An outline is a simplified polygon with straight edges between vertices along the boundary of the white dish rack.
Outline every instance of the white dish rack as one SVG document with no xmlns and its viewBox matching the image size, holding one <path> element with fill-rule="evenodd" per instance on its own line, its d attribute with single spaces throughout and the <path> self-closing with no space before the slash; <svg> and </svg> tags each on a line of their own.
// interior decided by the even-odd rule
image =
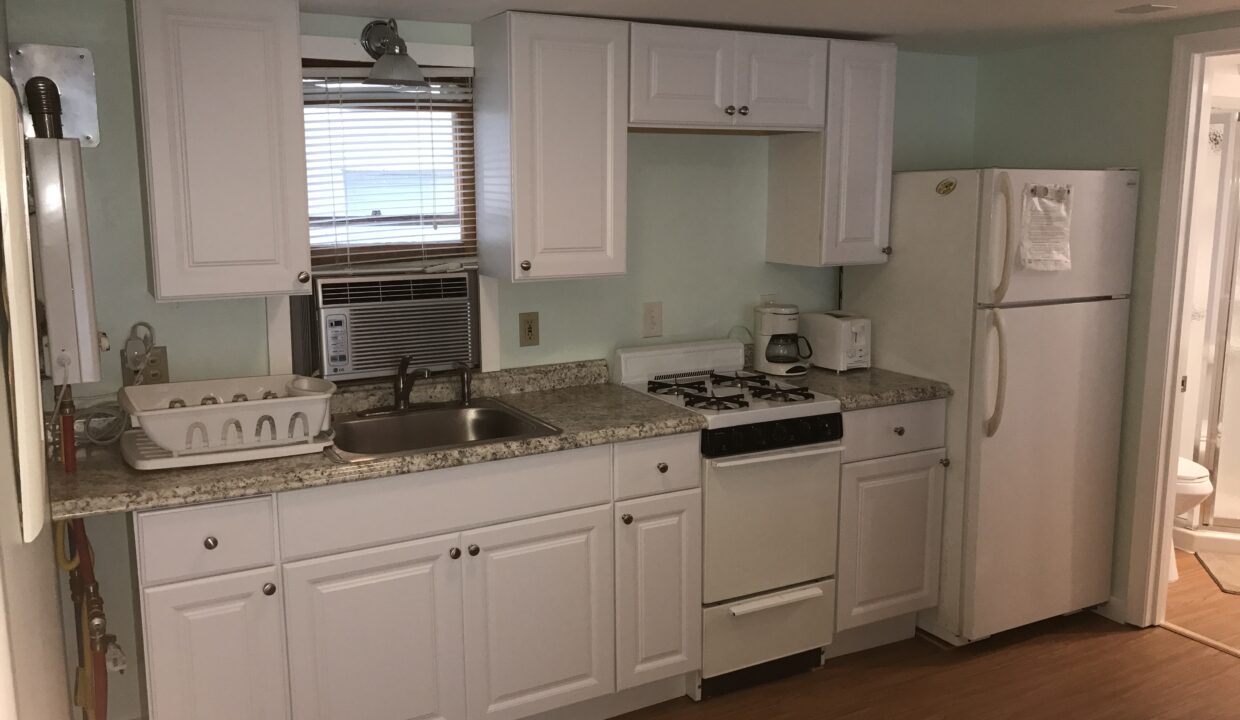
<svg viewBox="0 0 1240 720">
<path fill-rule="evenodd" d="M 122 442 L 122 453 L 132 466 L 141 469 L 209 464 L 315 452 L 330 444 L 330 399 L 336 388 L 330 381 L 295 375 L 270 376 L 131 386 L 120 391 L 120 404 L 139 430 L 128 432 L 129 442 Z"/>
</svg>

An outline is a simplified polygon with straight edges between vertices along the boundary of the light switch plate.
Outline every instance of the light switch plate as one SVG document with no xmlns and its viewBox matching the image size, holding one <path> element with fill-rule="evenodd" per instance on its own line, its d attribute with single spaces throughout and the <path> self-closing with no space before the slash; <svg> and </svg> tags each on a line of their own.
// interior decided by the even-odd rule
<svg viewBox="0 0 1240 720">
<path fill-rule="evenodd" d="M 539 314 L 536 312 L 525 312 L 519 314 L 519 347 L 526 347 L 535 346 L 539 345 Z"/>
</svg>

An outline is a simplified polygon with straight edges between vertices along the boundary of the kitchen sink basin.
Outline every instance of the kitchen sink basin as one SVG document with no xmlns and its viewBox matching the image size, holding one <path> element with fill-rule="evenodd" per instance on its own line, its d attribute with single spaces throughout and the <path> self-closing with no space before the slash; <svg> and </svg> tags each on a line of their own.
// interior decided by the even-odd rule
<svg viewBox="0 0 1240 720">
<path fill-rule="evenodd" d="M 331 452 L 336 458 L 346 462 L 357 462 L 409 452 L 456 448 L 485 443 L 528 439 L 559 434 L 559 429 L 496 400 L 480 399 L 465 405 L 441 405 L 390 412 L 349 414 L 334 418 L 335 445 Z"/>
</svg>

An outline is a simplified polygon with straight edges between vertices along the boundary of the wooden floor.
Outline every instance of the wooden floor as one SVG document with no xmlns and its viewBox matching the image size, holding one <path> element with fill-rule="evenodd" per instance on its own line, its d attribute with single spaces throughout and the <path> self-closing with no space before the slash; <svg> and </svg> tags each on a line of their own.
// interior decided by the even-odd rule
<svg viewBox="0 0 1240 720">
<path fill-rule="evenodd" d="M 919 638 L 830 661 L 818 671 L 698 703 L 681 699 L 623 716 L 625 720 L 806 720 L 873 718 L 884 720 L 972 720 L 1042 718 L 1054 720 L 1146 720 L 1179 718 L 1205 720 L 1240 717 L 1240 660 L 1161 628 L 1139 630 L 1118 625 L 1089 612 L 1014 631 L 964 648 L 946 649 Z"/>
<path fill-rule="evenodd" d="M 1194 554 L 1176 550 L 1176 560 L 1181 579 L 1168 585 L 1166 620 L 1233 648 L 1240 649 L 1240 596 L 1222 592 Z M 1240 707 L 1236 715 L 1240 718 Z"/>
</svg>

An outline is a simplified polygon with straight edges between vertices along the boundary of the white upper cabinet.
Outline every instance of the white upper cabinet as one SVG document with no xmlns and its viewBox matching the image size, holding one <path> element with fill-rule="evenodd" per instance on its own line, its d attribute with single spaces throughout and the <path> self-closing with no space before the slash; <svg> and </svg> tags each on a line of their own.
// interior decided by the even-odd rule
<svg viewBox="0 0 1240 720">
<path fill-rule="evenodd" d="M 889 251 L 889 226 L 897 48 L 886 44 L 833 40 L 829 44 L 829 78 L 826 84 L 826 124 L 823 134 L 811 136 L 785 135 L 770 138 L 770 155 L 767 260 L 774 262 L 811 266 L 832 266 L 885 263 Z"/>
<path fill-rule="evenodd" d="M 641 126 L 813 130 L 823 128 L 826 87 L 828 40 L 823 39 L 643 24 L 634 24 L 631 31 L 630 124 Z"/>
<path fill-rule="evenodd" d="M 827 88 L 826 78 L 829 40 L 751 33 L 736 33 L 736 53 L 735 93 L 737 106 L 736 125 L 770 128 L 821 128 L 824 123 Z"/>
<path fill-rule="evenodd" d="M 479 263 L 484 274 L 518 281 L 618 274 L 625 272 L 628 92 L 628 23 L 613 21 L 505 12 L 474 25 L 479 226 Z"/>
<path fill-rule="evenodd" d="M 635 24 L 631 27 L 630 119 L 633 123 L 718 126 L 732 124 L 736 109 L 734 79 L 736 34 L 729 31 L 653 25 Z"/>
<path fill-rule="evenodd" d="M 134 12 L 153 282 L 156 299 L 165 300 L 309 293 L 308 213 L 300 68 L 298 1 L 292 0 L 134 0 Z"/>
</svg>

